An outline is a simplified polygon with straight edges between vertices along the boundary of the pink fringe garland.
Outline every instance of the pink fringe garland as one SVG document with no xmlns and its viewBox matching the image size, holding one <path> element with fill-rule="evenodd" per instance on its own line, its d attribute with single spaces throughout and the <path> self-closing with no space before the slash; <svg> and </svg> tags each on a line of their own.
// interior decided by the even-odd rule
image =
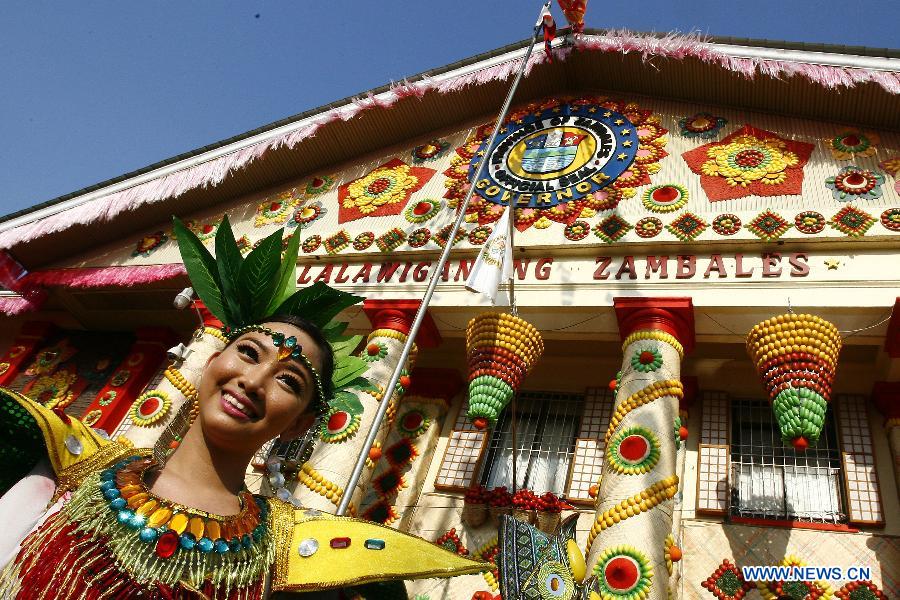
<svg viewBox="0 0 900 600">
<path fill-rule="evenodd" d="M 14 316 L 38 310 L 43 303 L 45 295 L 41 293 L 35 301 L 24 297 L 0 297 L 0 313 L 10 316 Z"/>
<path fill-rule="evenodd" d="M 187 273 L 182 263 L 147 266 L 98 267 L 63 269 L 53 269 L 33 272 L 26 276 L 26 284 L 30 286 L 61 286 L 74 288 L 127 287 L 175 278 Z"/>
<path fill-rule="evenodd" d="M 471 86 L 510 78 L 520 65 L 518 58 L 442 81 L 425 78 L 415 82 L 404 82 L 379 95 L 369 94 L 346 105 L 323 113 L 297 129 L 237 150 L 229 154 L 90 201 L 78 206 L 0 233 L 0 248 L 10 248 L 19 243 L 64 230 L 73 225 L 108 221 L 123 212 L 141 205 L 177 197 L 191 189 L 218 185 L 231 173 L 248 165 L 272 149 L 283 147 L 292 148 L 313 135 L 324 125 L 337 120 L 349 121 L 363 111 L 378 108 L 388 108 L 401 99 L 412 97 L 420 98 L 429 91 L 446 94 Z M 752 78 L 758 73 L 776 78 L 800 75 L 826 88 L 851 87 L 861 83 L 876 82 L 891 94 L 900 94 L 900 73 L 818 65 L 785 61 L 738 58 L 720 51 L 698 34 L 658 36 L 618 30 L 599 36 L 587 35 L 576 38 L 575 49 L 585 51 L 641 53 L 645 60 L 657 56 L 675 59 L 693 57 Z M 526 74 L 536 65 L 547 61 L 547 56 L 539 48 L 529 61 Z M 554 58 L 564 61 L 573 48 L 554 49 Z"/>
</svg>

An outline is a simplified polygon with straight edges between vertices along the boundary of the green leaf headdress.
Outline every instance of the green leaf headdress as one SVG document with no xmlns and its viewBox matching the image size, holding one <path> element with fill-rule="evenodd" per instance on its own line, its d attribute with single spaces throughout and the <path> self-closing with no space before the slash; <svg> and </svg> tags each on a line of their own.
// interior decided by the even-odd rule
<svg viewBox="0 0 900 600">
<path fill-rule="evenodd" d="M 292 236 L 285 247 L 282 240 L 283 231 L 279 230 L 265 238 L 245 257 L 240 253 L 227 214 L 218 228 L 215 238 L 215 259 L 194 233 L 178 218 L 174 217 L 174 230 L 185 267 L 195 291 L 211 313 L 223 322 L 226 336 L 250 325 L 264 322 L 266 318 L 276 315 L 300 316 L 318 326 L 331 346 L 334 354 L 333 397 L 347 398 L 349 389 L 371 389 L 371 384 L 362 376 L 368 364 L 352 354 L 363 336 L 344 336 L 347 323 L 332 321 L 342 310 L 361 301 L 362 297 L 336 290 L 320 281 L 300 290 L 295 288 L 299 235 Z M 326 412 L 332 399 L 319 393 L 316 400 L 320 412 Z"/>
</svg>

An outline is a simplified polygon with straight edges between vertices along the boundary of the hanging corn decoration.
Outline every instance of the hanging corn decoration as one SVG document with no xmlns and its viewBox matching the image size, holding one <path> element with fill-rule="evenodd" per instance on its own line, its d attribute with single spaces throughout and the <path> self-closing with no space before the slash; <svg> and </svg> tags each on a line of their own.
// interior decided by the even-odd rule
<svg viewBox="0 0 900 600">
<path fill-rule="evenodd" d="M 842 343 L 840 334 L 833 324 L 815 315 L 801 314 L 783 314 L 759 323 L 749 332 L 746 348 L 762 379 L 770 398 L 783 439 L 797 450 L 805 450 L 809 445 L 817 442 L 823 427 L 827 404 L 830 400 L 837 362 Z"/>
<path fill-rule="evenodd" d="M 466 330 L 467 353 L 469 370 L 469 417 L 477 428 L 482 429 L 495 425 L 500 412 L 509 402 L 526 376 L 541 357 L 543 350 L 543 340 L 536 328 L 520 317 L 508 314 L 482 313 L 473 318 L 469 323 Z"/>
</svg>

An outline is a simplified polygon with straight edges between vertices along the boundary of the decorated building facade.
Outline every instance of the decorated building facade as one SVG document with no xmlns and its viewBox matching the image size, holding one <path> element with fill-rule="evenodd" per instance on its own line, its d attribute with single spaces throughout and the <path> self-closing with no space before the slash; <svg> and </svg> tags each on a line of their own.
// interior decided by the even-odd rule
<svg viewBox="0 0 900 600">
<path fill-rule="evenodd" d="M 208 356 L 224 345 L 213 318 L 198 305 L 178 310 L 172 300 L 187 284 L 170 221 L 175 213 L 209 246 L 225 214 L 246 251 L 278 229 L 301 239 L 297 286 L 319 281 L 367 297 L 362 308 L 345 311 L 352 331 L 367 336 L 359 351 L 380 391 L 360 392 L 333 405 L 311 457 L 300 456 L 298 444 L 271 444 L 252 465 L 247 485 L 269 492 L 265 460 L 273 452 L 291 464 L 286 487 L 308 507 L 335 511 L 381 402 L 391 403 L 350 503 L 350 513 L 409 531 L 477 558 L 496 559 L 498 514 L 511 511 L 515 488 L 517 516 L 552 530 L 561 515 L 578 514 L 575 538 L 606 598 L 900 597 L 900 282 L 900 56 L 887 52 L 590 31 L 560 40 L 553 61 L 537 50 L 493 147 L 487 145 L 500 102 L 525 51 L 521 43 L 318 109 L 7 217 L 0 225 L 0 245 L 4 249 L 0 381 L 109 433 L 166 451 L 178 447 L 170 423 L 190 418 L 197 379 Z M 542 334 L 544 349 L 515 398 L 486 429 L 469 419 L 466 326 L 477 313 L 506 311 L 505 287 L 494 305 L 463 287 L 475 260 L 508 203 L 514 204 L 513 277 L 518 313 Z M 828 376 L 803 363 L 818 396 L 828 401 L 814 429 L 789 435 L 765 366 L 782 355 L 803 362 L 828 322 L 838 330 L 840 351 L 820 355 Z M 746 582 L 741 567 L 797 564 L 868 568 L 861 581 Z M 440 581 L 409 583 L 410 598 L 496 598 L 497 572 Z M 386 388 L 440 252 L 453 246 L 409 360 L 392 394 Z M 459 234 L 451 238 L 452 225 L 470 184 L 475 190 Z M 759 322 L 768 347 L 748 345 L 748 335 Z"/>
</svg>

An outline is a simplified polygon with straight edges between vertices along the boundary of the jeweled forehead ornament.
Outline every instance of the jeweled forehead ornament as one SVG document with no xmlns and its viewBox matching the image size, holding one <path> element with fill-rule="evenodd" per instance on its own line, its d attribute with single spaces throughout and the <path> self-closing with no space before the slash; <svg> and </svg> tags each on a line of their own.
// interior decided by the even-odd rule
<svg viewBox="0 0 900 600">
<path fill-rule="evenodd" d="M 318 410 L 323 411 L 327 408 L 328 400 L 325 396 L 320 374 L 312 364 L 310 360 L 302 351 L 302 346 L 294 336 L 287 337 L 283 332 L 276 331 L 268 327 L 260 325 L 250 325 L 226 331 L 227 338 L 232 341 L 249 332 L 259 332 L 271 337 L 273 344 L 276 348 L 278 362 L 290 359 L 298 360 L 308 369 L 313 378 L 317 394 L 312 401 L 319 403 Z"/>
</svg>

